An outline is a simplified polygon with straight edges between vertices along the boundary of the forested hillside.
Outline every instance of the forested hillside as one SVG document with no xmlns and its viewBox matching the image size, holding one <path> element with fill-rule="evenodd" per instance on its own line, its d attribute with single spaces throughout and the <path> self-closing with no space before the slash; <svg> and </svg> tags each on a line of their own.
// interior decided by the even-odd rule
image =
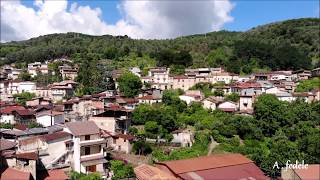
<svg viewBox="0 0 320 180">
<path fill-rule="evenodd" d="M 102 62 L 107 63 L 114 68 L 132 66 L 139 66 L 143 68 L 156 65 L 169 66 L 176 68 L 189 66 L 196 67 L 211 66 L 209 67 L 223 66 L 229 71 L 237 73 L 249 73 L 262 69 L 266 70 L 312 68 L 319 65 L 320 18 L 309 18 L 307 19 L 298 19 L 275 23 L 255 28 L 246 32 L 235 32 L 221 31 L 204 34 L 181 37 L 175 39 L 159 40 L 138 40 L 132 39 L 126 36 L 112 36 L 108 35 L 100 36 L 93 36 L 76 33 L 54 34 L 42 36 L 25 41 L 4 43 L 1 44 L 0 56 L 2 57 L 1 64 L 12 63 L 28 63 L 36 61 L 43 61 L 66 56 L 78 62 L 89 59 Z"/>
</svg>

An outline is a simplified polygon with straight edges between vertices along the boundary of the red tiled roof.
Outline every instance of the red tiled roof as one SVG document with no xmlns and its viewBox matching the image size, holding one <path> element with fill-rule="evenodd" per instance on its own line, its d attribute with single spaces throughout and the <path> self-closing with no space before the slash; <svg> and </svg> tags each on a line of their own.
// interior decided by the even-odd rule
<svg viewBox="0 0 320 180">
<path fill-rule="evenodd" d="M 12 114 L 13 111 L 20 110 L 25 110 L 26 108 L 22 106 L 18 105 L 13 105 L 15 106 L 8 106 L 1 110 L 0 113 L 3 114 Z"/>
<path fill-rule="evenodd" d="M 16 110 L 15 111 L 21 116 L 27 116 L 34 115 L 34 111 L 27 109 L 18 110 L 20 109 Z"/>
<path fill-rule="evenodd" d="M 7 140 L 3 139 L 0 139 L 0 151 L 10 149 L 15 147 L 17 143 Z"/>
<path fill-rule="evenodd" d="M 177 180 L 179 179 L 161 170 L 160 169 L 150 165 L 144 164 L 142 164 L 135 168 L 134 167 L 134 171 L 136 175 L 139 180 Z"/>
<path fill-rule="evenodd" d="M 119 138 L 125 139 L 128 140 L 133 140 L 135 137 L 131 135 L 127 134 L 118 134 L 114 135 L 114 137 Z"/>
<path fill-rule="evenodd" d="M 63 115 L 64 113 L 63 112 L 55 111 L 48 110 L 46 111 L 42 111 L 36 114 L 36 116 L 46 115 L 50 116 L 53 115 L 51 116 Z"/>
<path fill-rule="evenodd" d="M 49 170 L 48 172 L 48 176 L 43 179 L 45 180 L 67 180 L 68 178 L 68 177 L 63 170 L 59 169 L 54 169 L 56 170 Z"/>
<path fill-rule="evenodd" d="M 30 136 L 32 137 L 21 139 L 19 141 L 19 146 L 21 146 L 22 144 L 22 146 L 26 145 L 31 144 L 39 140 L 40 139 L 41 140 L 40 136 Z"/>
<path fill-rule="evenodd" d="M 158 98 L 151 96 L 153 95 L 148 95 L 144 96 L 137 99 L 146 100 L 157 100 L 162 98 L 156 97 Z"/>
<path fill-rule="evenodd" d="M 27 180 L 31 179 L 31 174 L 28 172 L 26 172 L 14 169 L 15 168 L 6 168 L 8 169 L 4 169 L 0 170 L 1 178 L 1 180 Z"/>
<path fill-rule="evenodd" d="M 41 138 L 47 142 L 48 142 L 58 139 L 68 137 L 68 136 L 71 137 L 71 134 L 67 132 L 63 131 L 59 131 L 61 132 L 54 132 L 56 133 L 42 135 Z"/>
<path fill-rule="evenodd" d="M 31 160 L 38 160 L 38 156 L 36 152 L 29 152 L 27 153 L 20 153 L 15 155 L 16 158 L 26 159 Z"/>
<path fill-rule="evenodd" d="M 115 111 L 126 111 L 126 108 L 122 106 L 112 104 L 106 109 L 110 110 Z"/>
<path fill-rule="evenodd" d="M 237 83 L 233 86 L 235 87 L 242 88 L 240 89 L 253 88 L 259 88 L 262 86 L 258 83 L 254 82 L 243 82 L 241 83 Z"/>
<path fill-rule="evenodd" d="M 133 104 L 138 102 L 136 98 L 126 98 L 122 97 L 122 98 L 125 102 L 129 104 Z"/>
<path fill-rule="evenodd" d="M 253 163 L 246 163 L 248 164 L 243 164 L 224 167 L 199 171 L 185 173 L 178 175 L 184 179 L 194 179 L 194 177 L 202 177 L 202 179 L 206 179 L 211 180 L 209 179 L 228 180 L 234 180 L 247 179 L 247 180 L 251 179 L 262 180 L 266 180 L 267 178 L 261 170 Z"/>
<path fill-rule="evenodd" d="M 292 96 L 297 97 L 307 97 L 313 94 L 309 94 L 308 92 L 303 92 L 301 93 L 292 93 Z"/>
<path fill-rule="evenodd" d="M 313 179 L 315 180 L 320 178 L 320 164 L 309 164 L 307 169 L 298 169 L 294 170 L 297 175 L 298 175 L 301 180 L 313 180 Z"/>
<path fill-rule="evenodd" d="M 173 76 L 174 79 L 188 79 L 188 76 L 183 75 L 179 75 L 177 76 Z"/>
<path fill-rule="evenodd" d="M 23 124 L 15 124 L 14 127 L 15 129 L 22 130 L 23 131 L 27 129 L 27 126 Z"/>
<path fill-rule="evenodd" d="M 222 154 L 218 155 L 204 156 L 201 157 L 189 159 L 181 160 L 167 161 L 156 164 L 164 165 L 170 169 L 170 170 L 176 174 L 180 174 L 190 172 L 198 171 L 217 168 L 225 167 L 243 164 L 252 163 L 254 162 L 240 154 Z"/>
<path fill-rule="evenodd" d="M 82 122 L 78 121 L 76 122 L 72 122 L 66 123 L 66 126 L 71 132 L 74 136 L 87 135 L 93 134 L 97 134 L 99 133 L 99 129 L 97 125 L 92 121 L 86 121 Z"/>
</svg>

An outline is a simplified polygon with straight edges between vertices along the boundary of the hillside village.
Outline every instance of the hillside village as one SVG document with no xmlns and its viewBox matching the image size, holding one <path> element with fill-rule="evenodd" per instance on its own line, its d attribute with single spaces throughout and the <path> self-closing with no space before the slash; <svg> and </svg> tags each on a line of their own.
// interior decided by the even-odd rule
<svg viewBox="0 0 320 180">
<path fill-rule="evenodd" d="M 191 148 L 196 142 L 196 133 L 195 128 L 188 126 L 170 128 L 162 126 L 166 130 L 164 135 L 147 135 L 147 127 L 135 122 L 136 110 L 146 105 L 154 107 L 168 101 L 166 93 L 173 91 L 178 93 L 176 102 L 185 104 L 184 108 L 192 107 L 197 103 L 208 112 L 219 112 L 249 117 L 255 114 L 255 104 L 258 98 L 266 94 L 274 95 L 280 102 L 289 102 L 302 101 L 310 104 L 320 100 L 320 88 L 316 87 L 306 92 L 297 92 L 296 89 L 300 82 L 320 76 L 320 69 L 291 71 L 280 71 L 258 72 L 243 76 L 228 72 L 222 68 L 205 68 L 185 69 L 184 74 L 174 75 L 170 73 L 170 68 L 162 67 L 149 68 L 147 73 L 143 73 L 138 67 L 111 71 L 115 88 L 90 95 L 77 96 L 77 89 L 80 84 L 76 81 L 79 66 L 66 58 L 43 62 L 36 62 L 28 64 L 26 69 L 17 69 L 14 64 L 1 66 L 0 86 L 1 98 L 1 140 L 1 167 L 2 177 L 17 177 L 21 179 L 68 179 L 69 171 L 86 174 L 98 172 L 102 178 L 109 179 L 116 177 L 116 172 L 110 167 L 110 161 L 119 160 L 134 167 L 134 171 L 130 176 L 141 180 L 154 179 L 209 179 L 216 177 L 266 179 L 269 175 L 247 157 L 238 153 L 216 154 L 189 158 L 183 160 L 159 161 L 152 161 L 149 155 L 145 155 L 145 148 L 138 147 L 137 142 L 148 143 L 166 147 L 170 150 L 182 148 Z M 140 79 L 141 87 L 136 95 L 128 97 L 121 90 L 120 78 L 124 74 L 129 74 Z M 33 80 L 38 76 L 47 74 L 59 76 L 60 80 L 44 85 Z M 277 175 L 283 179 L 290 179 L 306 172 L 292 170 L 291 172 L 283 172 Z M 48 67 L 53 62 L 60 62 L 55 72 Z M 211 137 L 212 152 L 219 140 Z M 29 76 L 29 80 L 23 80 L 22 75 Z M 309 165 L 315 169 L 320 165 Z M 224 174 L 230 171 L 234 172 L 229 175 Z M 140 134 L 145 131 L 145 135 Z"/>
</svg>

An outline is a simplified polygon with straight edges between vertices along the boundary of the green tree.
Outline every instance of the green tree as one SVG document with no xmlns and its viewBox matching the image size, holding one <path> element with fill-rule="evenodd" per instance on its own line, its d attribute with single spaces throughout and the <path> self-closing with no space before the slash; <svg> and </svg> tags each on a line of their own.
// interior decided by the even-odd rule
<svg viewBox="0 0 320 180">
<path fill-rule="evenodd" d="M 25 81 L 30 81 L 31 79 L 31 75 L 25 70 L 23 71 L 18 75 L 18 79 Z"/>
<path fill-rule="evenodd" d="M 145 123 L 144 128 L 145 131 L 147 136 L 153 138 L 157 138 L 157 136 L 158 136 L 160 132 L 161 126 L 159 126 L 157 122 L 153 121 L 149 121 Z"/>
<path fill-rule="evenodd" d="M 225 96 L 225 100 L 229 101 L 238 102 L 240 100 L 240 96 L 236 93 L 230 93 L 232 94 L 227 94 L 229 95 Z"/>
<path fill-rule="evenodd" d="M 152 120 L 152 119 L 156 114 L 157 113 L 153 108 L 153 107 L 147 104 L 140 104 L 139 106 L 134 109 L 133 114 L 133 124 L 139 125 L 143 125 L 148 121 Z"/>
<path fill-rule="evenodd" d="M 35 97 L 36 95 L 34 93 L 24 92 L 23 93 L 15 94 L 12 96 L 14 97 L 16 102 L 22 105 L 26 105 L 26 101 L 28 101 Z"/>
<path fill-rule="evenodd" d="M 121 75 L 118 79 L 120 93 L 121 92 L 124 96 L 129 97 L 133 97 L 137 95 L 140 91 L 142 87 L 142 83 L 139 77 L 130 72 L 125 72 L 125 73 Z"/>
<path fill-rule="evenodd" d="M 12 129 L 14 126 L 12 124 L 8 123 L 0 123 L 0 128 L 8 129 Z"/>
<path fill-rule="evenodd" d="M 40 128 L 44 126 L 40 124 L 35 122 L 32 122 L 28 124 L 28 128 Z"/>
<path fill-rule="evenodd" d="M 225 66 L 227 64 L 228 60 L 230 57 L 232 53 L 231 54 L 231 49 L 226 47 L 218 47 L 217 49 L 213 49 L 208 55 L 206 59 L 207 60 L 210 67 L 216 67 Z"/>
<path fill-rule="evenodd" d="M 265 135 L 269 137 L 273 135 L 281 126 L 286 124 L 286 116 L 284 112 L 286 112 L 286 107 L 283 102 L 279 101 L 275 95 L 267 94 L 263 94 L 258 97 L 256 102 L 254 104 L 255 117 L 259 123 L 259 126 L 262 130 Z"/>
<path fill-rule="evenodd" d="M 111 165 L 111 170 L 112 170 L 114 175 L 113 175 L 112 179 L 115 180 L 123 179 L 128 178 L 134 178 L 135 176 L 135 172 L 134 174 L 133 168 L 132 166 L 128 164 L 129 165 L 124 164 L 122 161 L 116 160 L 112 160 L 110 161 Z"/>
<path fill-rule="evenodd" d="M 294 90 L 297 92 L 308 92 L 314 89 L 319 87 L 320 85 L 320 77 L 316 77 L 311 79 L 301 81 L 299 82 L 297 88 Z"/>
<path fill-rule="evenodd" d="M 213 93 L 214 96 L 224 96 L 224 91 L 220 90 L 215 90 Z"/>
<path fill-rule="evenodd" d="M 146 155 L 152 153 L 152 149 L 150 145 L 151 144 L 146 143 L 145 141 L 139 140 L 135 142 L 134 141 L 133 147 L 134 148 L 132 148 L 135 154 L 142 155 Z"/>
<path fill-rule="evenodd" d="M 69 179 L 72 180 L 103 180 L 103 179 L 100 174 L 96 173 L 91 173 L 87 175 L 88 174 L 79 173 L 75 171 L 71 171 L 69 174 Z"/>
</svg>

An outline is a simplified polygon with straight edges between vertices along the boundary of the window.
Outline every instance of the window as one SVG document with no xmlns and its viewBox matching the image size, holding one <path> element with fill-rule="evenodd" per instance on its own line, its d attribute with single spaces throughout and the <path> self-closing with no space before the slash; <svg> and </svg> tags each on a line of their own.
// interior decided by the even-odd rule
<svg viewBox="0 0 320 180">
<path fill-rule="evenodd" d="M 90 135 L 85 135 L 85 140 L 90 140 Z"/>
<path fill-rule="evenodd" d="M 89 155 L 90 153 L 90 147 L 85 147 L 85 155 Z"/>
<path fill-rule="evenodd" d="M 126 139 L 124 139 L 124 142 L 126 142 Z"/>
<path fill-rule="evenodd" d="M 89 172 L 96 172 L 96 165 L 92 165 L 90 166 L 86 166 L 86 171 Z"/>
</svg>

